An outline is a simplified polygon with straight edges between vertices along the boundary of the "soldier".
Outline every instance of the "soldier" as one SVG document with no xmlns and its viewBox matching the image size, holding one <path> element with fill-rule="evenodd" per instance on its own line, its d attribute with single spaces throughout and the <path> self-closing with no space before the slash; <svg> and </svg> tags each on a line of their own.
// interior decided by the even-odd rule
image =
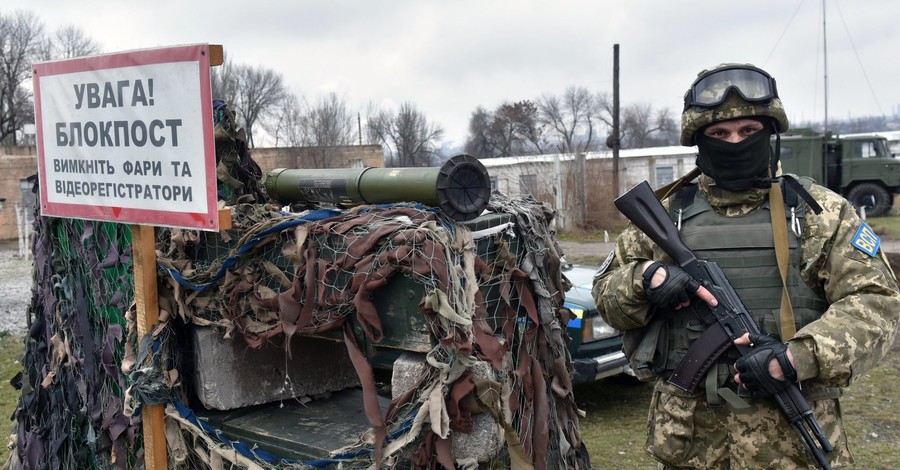
<svg viewBox="0 0 900 470">
<path fill-rule="evenodd" d="M 700 257 L 718 262 L 765 336 L 738 339 L 739 344 L 753 344 L 753 353 L 741 359 L 733 347 L 707 374 L 696 393 L 688 393 L 666 382 L 672 371 L 706 327 L 688 301 L 695 295 L 714 306 L 716 300 L 635 227 L 629 225 L 616 240 L 615 249 L 594 280 L 593 295 L 601 315 L 611 326 L 626 331 L 624 349 L 638 378 L 654 381 L 645 449 L 665 468 L 806 468 L 814 463 L 770 395 L 797 381 L 835 450 L 827 456 L 835 468 L 852 463 L 838 401 L 842 389 L 873 367 L 892 346 L 900 312 L 900 293 L 877 236 L 845 199 L 806 178 L 777 177 L 779 137 L 790 126 L 771 75 L 747 64 L 724 64 L 701 72 L 685 95 L 681 144 L 698 146 L 697 166 L 703 171 L 696 183 L 685 184 L 664 202 L 685 243 Z M 782 280 L 777 251 L 785 252 L 786 282 Z M 780 223 L 788 241 L 779 245 L 773 233 Z M 773 194 L 783 199 L 776 210 Z"/>
</svg>

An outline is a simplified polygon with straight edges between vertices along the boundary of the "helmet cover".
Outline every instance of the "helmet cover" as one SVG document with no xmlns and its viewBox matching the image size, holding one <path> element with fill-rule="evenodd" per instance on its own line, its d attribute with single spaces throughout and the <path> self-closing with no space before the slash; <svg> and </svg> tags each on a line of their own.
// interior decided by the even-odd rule
<svg viewBox="0 0 900 470">
<path fill-rule="evenodd" d="M 779 133 L 783 133 L 789 129 L 789 122 L 782 103 L 777 94 L 763 102 L 752 102 L 744 99 L 740 90 L 734 85 L 727 83 L 721 83 L 720 88 L 724 87 L 726 95 L 720 104 L 710 107 L 703 107 L 690 104 L 696 84 L 702 80 L 709 82 L 708 77 L 716 71 L 749 67 L 760 70 L 748 64 L 721 64 L 714 68 L 701 71 L 692 86 L 685 94 L 685 108 L 682 114 L 682 123 L 681 144 L 685 146 L 691 146 L 695 144 L 695 134 L 701 129 L 713 123 L 734 119 L 757 117 L 769 117 L 774 122 Z M 774 92 L 774 79 L 772 88 Z"/>
</svg>

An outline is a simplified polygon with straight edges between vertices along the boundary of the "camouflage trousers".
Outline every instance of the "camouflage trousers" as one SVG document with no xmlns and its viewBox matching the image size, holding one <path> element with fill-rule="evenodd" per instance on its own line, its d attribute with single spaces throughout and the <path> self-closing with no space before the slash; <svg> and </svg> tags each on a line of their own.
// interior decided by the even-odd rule
<svg viewBox="0 0 900 470">
<path fill-rule="evenodd" d="M 816 468 L 801 441 L 772 399 L 745 399 L 750 406 L 745 409 L 736 409 L 727 404 L 717 407 L 707 407 L 705 391 L 690 393 L 680 390 L 660 378 L 655 385 L 650 407 L 648 436 L 645 448 L 660 464 L 660 469 L 797 469 Z M 852 463 L 843 426 L 839 401 L 835 398 L 813 401 L 814 414 L 836 450 L 827 455 L 834 469 Z"/>
</svg>

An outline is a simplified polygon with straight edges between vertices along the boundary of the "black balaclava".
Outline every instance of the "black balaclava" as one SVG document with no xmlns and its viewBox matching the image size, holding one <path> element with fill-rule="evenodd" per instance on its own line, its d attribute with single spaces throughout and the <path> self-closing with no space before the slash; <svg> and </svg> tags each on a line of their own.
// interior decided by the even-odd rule
<svg viewBox="0 0 900 470">
<path fill-rule="evenodd" d="M 705 135 L 702 131 L 698 131 L 695 138 L 698 149 L 697 165 L 704 173 L 712 178 L 718 186 L 730 191 L 743 191 L 754 187 L 761 188 L 770 187 L 771 183 L 769 175 L 771 151 L 770 142 L 772 130 L 768 122 L 763 122 L 764 128 L 737 143 L 731 143 Z"/>
</svg>

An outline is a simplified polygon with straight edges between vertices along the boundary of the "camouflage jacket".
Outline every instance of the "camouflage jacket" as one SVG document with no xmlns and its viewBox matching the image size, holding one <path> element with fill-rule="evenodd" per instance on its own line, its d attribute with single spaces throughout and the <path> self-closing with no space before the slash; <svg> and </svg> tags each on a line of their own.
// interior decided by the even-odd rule
<svg viewBox="0 0 900 470">
<path fill-rule="evenodd" d="M 808 210 L 802 227 L 801 262 L 801 278 L 813 289 L 824 294 L 829 303 L 828 309 L 821 317 L 802 328 L 789 341 L 800 380 L 812 379 L 822 385 L 843 387 L 873 367 L 892 347 L 900 313 L 900 295 L 895 277 L 881 249 L 874 258 L 851 243 L 862 223 L 851 204 L 841 196 L 821 186 L 813 185 L 808 191 L 824 210 L 819 215 Z M 616 240 L 613 258 L 594 280 L 593 295 L 600 313 L 604 320 L 615 328 L 625 330 L 643 327 L 649 323 L 655 310 L 648 304 L 637 267 L 647 260 L 672 261 L 647 237 L 630 224 Z M 724 216 L 740 216 L 756 210 L 765 203 L 769 190 L 758 189 L 737 193 L 727 191 L 715 186 L 711 179 L 704 175 L 700 179 L 700 190 L 705 192 L 713 209 Z"/>
</svg>

